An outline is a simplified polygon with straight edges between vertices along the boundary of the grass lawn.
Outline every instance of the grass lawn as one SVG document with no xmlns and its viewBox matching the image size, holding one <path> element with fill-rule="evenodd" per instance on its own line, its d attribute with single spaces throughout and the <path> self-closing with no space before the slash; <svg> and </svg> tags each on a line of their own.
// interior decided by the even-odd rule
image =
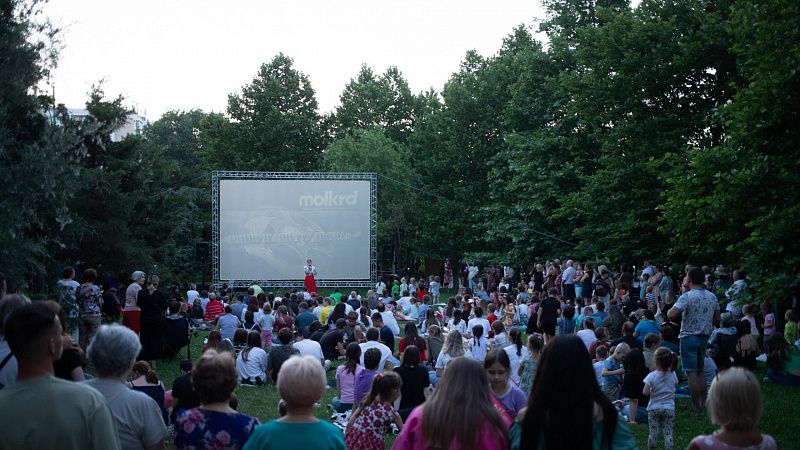
<svg viewBox="0 0 800 450">
<path fill-rule="evenodd" d="M 800 388 L 790 388 L 776 385 L 770 382 L 762 382 L 764 397 L 764 413 L 759 426 L 760 432 L 772 435 L 778 442 L 779 448 L 786 449 L 795 448 L 800 449 L 800 442 L 795 442 L 791 435 L 798 425 L 798 405 L 800 405 Z M 263 423 L 276 418 L 279 395 L 274 384 L 261 387 L 238 387 L 235 393 L 239 400 L 239 411 L 257 418 Z M 676 403 L 677 411 L 674 432 L 674 444 L 676 449 L 685 449 L 693 437 L 700 434 L 710 434 L 716 429 L 705 414 L 695 414 L 691 412 L 691 405 L 689 399 L 677 399 Z M 179 368 L 180 356 L 173 360 L 166 360 L 159 363 L 157 370 L 167 389 L 171 389 L 173 379 L 180 375 Z M 329 420 L 329 411 L 325 406 L 335 396 L 335 389 L 326 389 L 320 402 L 320 407 L 316 408 L 315 415 L 322 420 Z M 647 424 L 633 426 L 632 430 L 641 449 L 647 449 Z M 194 360 L 199 356 L 203 345 L 203 340 L 207 333 L 202 332 L 192 340 L 191 354 Z M 764 377 L 765 371 L 762 365 L 756 374 L 760 380 Z M 387 439 L 387 449 L 394 439 L 391 437 Z M 329 379 L 333 378 L 334 372 L 328 372 Z M 663 448 L 663 441 L 659 441 L 659 448 Z M 181 355 L 186 358 L 186 348 Z M 341 289 L 346 293 L 350 290 Z"/>
</svg>

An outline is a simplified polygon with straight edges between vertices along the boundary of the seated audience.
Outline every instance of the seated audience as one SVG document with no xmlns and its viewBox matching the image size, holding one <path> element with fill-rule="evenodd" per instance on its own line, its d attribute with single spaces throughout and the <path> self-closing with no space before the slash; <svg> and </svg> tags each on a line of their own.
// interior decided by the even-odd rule
<svg viewBox="0 0 800 450">
<path fill-rule="evenodd" d="M 131 371 L 141 348 L 138 336 L 132 330 L 120 325 L 103 325 L 92 340 L 87 352 L 89 362 L 96 372 L 96 377 L 85 383 L 97 390 L 105 397 L 114 418 L 122 449 L 163 449 L 165 440 L 168 434 L 159 405 L 148 395 L 126 386 L 126 378 Z"/>
<path fill-rule="evenodd" d="M 195 364 L 191 374 L 192 384 L 202 402 L 199 407 L 178 412 L 175 425 L 175 445 L 178 450 L 223 448 L 233 450 L 242 449 L 253 433 L 259 423 L 257 419 L 238 412 L 231 407 L 230 401 L 237 384 L 238 377 L 234 360 L 228 355 L 209 350 L 203 354 Z"/>
<path fill-rule="evenodd" d="M 141 392 L 151 397 L 159 406 L 165 423 L 168 423 L 169 419 L 165 404 L 165 389 L 163 384 L 159 379 L 157 374 L 146 361 L 138 361 L 133 365 L 132 372 L 133 379 L 127 384 L 130 388 Z"/>
<path fill-rule="evenodd" d="M 380 351 L 376 348 L 370 348 L 365 351 L 362 349 L 361 359 L 363 370 L 356 374 L 354 382 L 354 389 L 353 404 L 358 405 L 371 389 L 372 382 L 375 376 L 380 373 L 378 369 L 382 356 Z"/>
<path fill-rule="evenodd" d="M 237 329 L 241 324 L 240 320 L 232 314 L 232 307 L 229 305 L 224 307 L 224 313 L 216 317 L 216 325 L 215 329 L 220 331 L 223 339 L 228 339 L 232 340 Z M 207 316 L 209 310 L 207 307 Z M 212 305 L 213 302 L 208 304 Z"/>
<path fill-rule="evenodd" d="M 425 401 L 427 389 L 430 385 L 430 381 L 428 370 L 421 366 L 420 361 L 421 357 L 419 349 L 415 346 L 411 345 L 405 349 L 402 357 L 400 366 L 394 369 L 402 380 L 401 397 L 399 407 L 400 416 L 406 419 L 413 409 Z"/>
<path fill-rule="evenodd" d="M 390 370 L 394 367 L 394 363 L 389 359 L 392 358 L 392 351 L 385 345 L 378 341 L 379 333 L 376 328 L 371 328 L 366 332 L 367 342 L 360 344 L 362 352 L 362 363 L 367 350 L 372 349 L 377 349 L 380 351 L 381 355 L 380 363 L 378 367 L 378 371 Z"/>
<path fill-rule="evenodd" d="M 346 349 L 346 362 L 338 367 L 335 375 L 337 394 L 333 399 L 331 405 L 336 412 L 342 413 L 353 408 L 354 404 L 355 386 L 355 382 L 357 377 L 364 368 L 359 362 L 361 355 L 361 347 L 355 342 L 351 342 Z"/>
<path fill-rule="evenodd" d="M 169 306 L 169 315 L 165 322 L 165 330 L 164 334 L 165 340 L 165 347 L 164 354 L 166 358 L 171 358 L 178 354 L 182 348 L 188 346 L 190 342 L 189 331 L 189 322 L 187 318 L 180 314 L 181 304 L 177 301 L 172 301 Z"/>
<path fill-rule="evenodd" d="M 599 387 L 585 344 L 575 336 L 558 336 L 543 349 L 537 373 L 537 379 L 528 402 L 527 410 L 517 418 L 509 434 L 512 449 L 539 449 L 552 447 L 597 450 L 611 448 L 617 450 L 638 448 L 626 423 Z"/>
<path fill-rule="evenodd" d="M 331 423 L 316 418 L 314 414 L 314 404 L 321 398 L 326 386 L 325 372 L 317 360 L 312 357 L 293 356 L 284 363 L 277 380 L 277 388 L 286 406 L 286 414 L 278 419 L 257 427 L 245 446 L 244 450 L 286 449 L 303 450 L 346 450 L 342 433 Z"/>
<path fill-rule="evenodd" d="M 427 401 L 413 410 L 409 416 L 394 444 L 393 449 L 404 450 L 452 449 L 457 450 L 505 450 L 507 446 L 506 435 L 510 422 L 504 421 L 492 399 L 489 386 L 489 381 L 481 364 L 468 358 L 457 358 L 450 363 L 435 391 Z"/>
<path fill-rule="evenodd" d="M 357 406 L 350 418 L 345 431 L 345 440 L 348 450 L 381 450 L 385 448 L 385 437 L 393 422 L 401 431 L 403 422 L 398 413 L 392 406 L 393 402 L 399 397 L 402 384 L 401 378 L 397 373 L 387 372 L 376 376 L 372 384 L 369 395 Z"/>
<path fill-rule="evenodd" d="M 775 332 L 769 339 L 768 343 L 769 353 L 767 359 L 767 375 L 770 380 L 778 384 L 789 386 L 800 386 L 800 348 L 785 341 L 784 335 Z"/>
<path fill-rule="evenodd" d="M 292 355 L 299 355 L 298 350 L 294 349 L 291 344 L 292 338 L 292 331 L 288 328 L 282 328 L 278 334 L 278 339 L 281 345 L 273 347 L 271 351 L 268 353 L 266 370 L 268 378 L 277 383 L 278 375 L 282 366 Z"/>
<path fill-rule="evenodd" d="M 263 385 L 267 379 L 267 373 L 266 375 L 268 355 L 261 347 L 261 342 L 260 333 L 256 331 L 250 331 L 247 336 L 246 346 L 239 352 L 236 362 L 240 383 L 244 385 Z"/>
<path fill-rule="evenodd" d="M 179 410 L 194 408 L 200 405 L 200 400 L 198 394 L 194 389 L 191 382 L 192 361 L 189 358 L 181 361 L 179 369 L 182 374 L 173 380 L 171 392 L 172 400 L 170 416 L 171 420 L 174 424 L 176 415 Z"/>
<path fill-rule="evenodd" d="M 445 340 L 445 342 L 435 364 L 435 369 L 437 377 L 441 378 L 443 375 L 448 364 L 454 360 L 463 357 L 467 357 L 471 359 L 471 353 L 467 350 L 465 348 L 462 335 L 460 331 L 456 329 L 449 332 Z"/>
</svg>

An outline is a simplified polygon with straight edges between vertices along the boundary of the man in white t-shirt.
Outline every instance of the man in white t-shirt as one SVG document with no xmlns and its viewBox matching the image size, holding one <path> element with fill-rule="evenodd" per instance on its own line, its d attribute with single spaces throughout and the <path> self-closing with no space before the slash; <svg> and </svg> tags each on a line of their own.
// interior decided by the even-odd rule
<svg viewBox="0 0 800 450">
<path fill-rule="evenodd" d="M 594 318 L 590 317 L 586 317 L 584 320 L 584 329 L 578 331 L 576 334 L 584 343 L 588 351 L 592 345 L 597 339 L 595 332 L 595 327 Z"/>
<path fill-rule="evenodd" d="M 404 312 L 410 310 L 411 306 L 411 302 L 412 296 L 408 295 L 408 291 L 403 291 L 403 296 L 398 299 L 397 302 L 398 306 L 400 306 Z"/>
<path fill-rule="evenodd" d="M 330 361 L 325 361 L 320 343 L 311 339 L 305 339 L 302 332 L 298 331 L 295 334 L 295 341 L 292 345 L 292 347 L 300 352 L 300 356 L 311 356 L 319 360 L 325 369 L 328 370 L 330 366 Z"/>
<path fill-rule="evenodd" d="M 383 292 L 386 288 L 386 284 L 381 280 L 379 280 L 375 287 L 376 287 L 376 293 L 380 296 L 384 295 L 383 294 Z"/>
<path fill-rule="evenodd" d="M 489 333 L 491 329 L 489 321 L 483 316 L 483 309 L 480 307 L 476 307 L 474 310 L 475 314 L 474 318 L 469 320 L 467 326 L 467 333 L 473 336 L 473 327 L 479 325 L 483 327 L 483 332 L 482 336 L 488 339 Z"/>
<path fill-rule="evenodd" d="M 324 308 L 324 307 L 320 301 L 312 310 L 312 312 L 318 320 L 321 320 L 321 313 Z"/>
<path fill-rule="evenodd" d="M 392 312 L 386 311 L 385 306 L 381 303 L 379 303 L 376 310 L 371 312 L 373 313 L 378 312 L 381 316 L 385 325 L 389 327 L 394 335 L 396 337 L 400 336 L 400 329 L 399 324 L 395 318 Z"/>
<path fill-rule="evenodd" d="M 192 305 L 197 297 L 199 297 L 200 293 L 196 290 L 196 284 L 190 284 L 190 288 L 187 292 L 187 304 Z"/>
<path fill-rule="evenodd" d="M 388 359 L 392 356 L 392 351 L 385 345 L 378 341 L 379 337 L 378 329 L 372 328 L 366 332 L 367 342 L 359 344 L 361 351 L 361 357 L 360 362 L 363 367 L 364 361 L 364 355 L 366 351 L 372 348 L 377 348 L 381 353 L 381 359 L 378 367 L 378 371 L 382 372 L 385 370 L 392 370 L 394 366 Z"/>
</svg>

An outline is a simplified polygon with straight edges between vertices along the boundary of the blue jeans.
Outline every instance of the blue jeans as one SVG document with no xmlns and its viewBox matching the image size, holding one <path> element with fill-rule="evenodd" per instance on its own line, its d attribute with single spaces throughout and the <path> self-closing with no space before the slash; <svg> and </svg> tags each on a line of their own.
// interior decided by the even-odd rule
<svg viewBox="0 0 800 450">
<path fill-rule="evenodd" d="M 334 411 L 338 413 L 343 413 L 353 408 L 353 403 L 341 403 L 340 398 L 337 396 L 331 400 L 331 405 Z"/>
<path fill-rule="evenodd" d="M 778 384 L 786 386 L 800 386 L 800 376 L 793 375 L 786 372 L 776 372 L 773 368 L 768 368 L 767 373 L 767 377 L 772 381 Z"/>
</svg>

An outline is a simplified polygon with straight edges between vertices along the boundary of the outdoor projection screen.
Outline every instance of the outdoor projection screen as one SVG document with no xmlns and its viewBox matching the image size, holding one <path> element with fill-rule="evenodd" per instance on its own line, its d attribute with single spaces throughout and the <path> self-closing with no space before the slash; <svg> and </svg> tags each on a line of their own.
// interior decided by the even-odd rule
<svg viewBox="0 0 800 450">
<path fill-rule="evenodd" d="M 213 227 L 212 252 L 214 283 L 226 282 L 235 287 L 249 286 L 252 281 L 278 287 L 303 286 L 305 260 L 312 259 L 317 271 L 317 285 L 322 286 L 370 286 L 374 283 L 375 265 L 375 201 L 376 175 L 367 173 L 286 173 L 264 172 L 212 172 Z"/>
</svg>

